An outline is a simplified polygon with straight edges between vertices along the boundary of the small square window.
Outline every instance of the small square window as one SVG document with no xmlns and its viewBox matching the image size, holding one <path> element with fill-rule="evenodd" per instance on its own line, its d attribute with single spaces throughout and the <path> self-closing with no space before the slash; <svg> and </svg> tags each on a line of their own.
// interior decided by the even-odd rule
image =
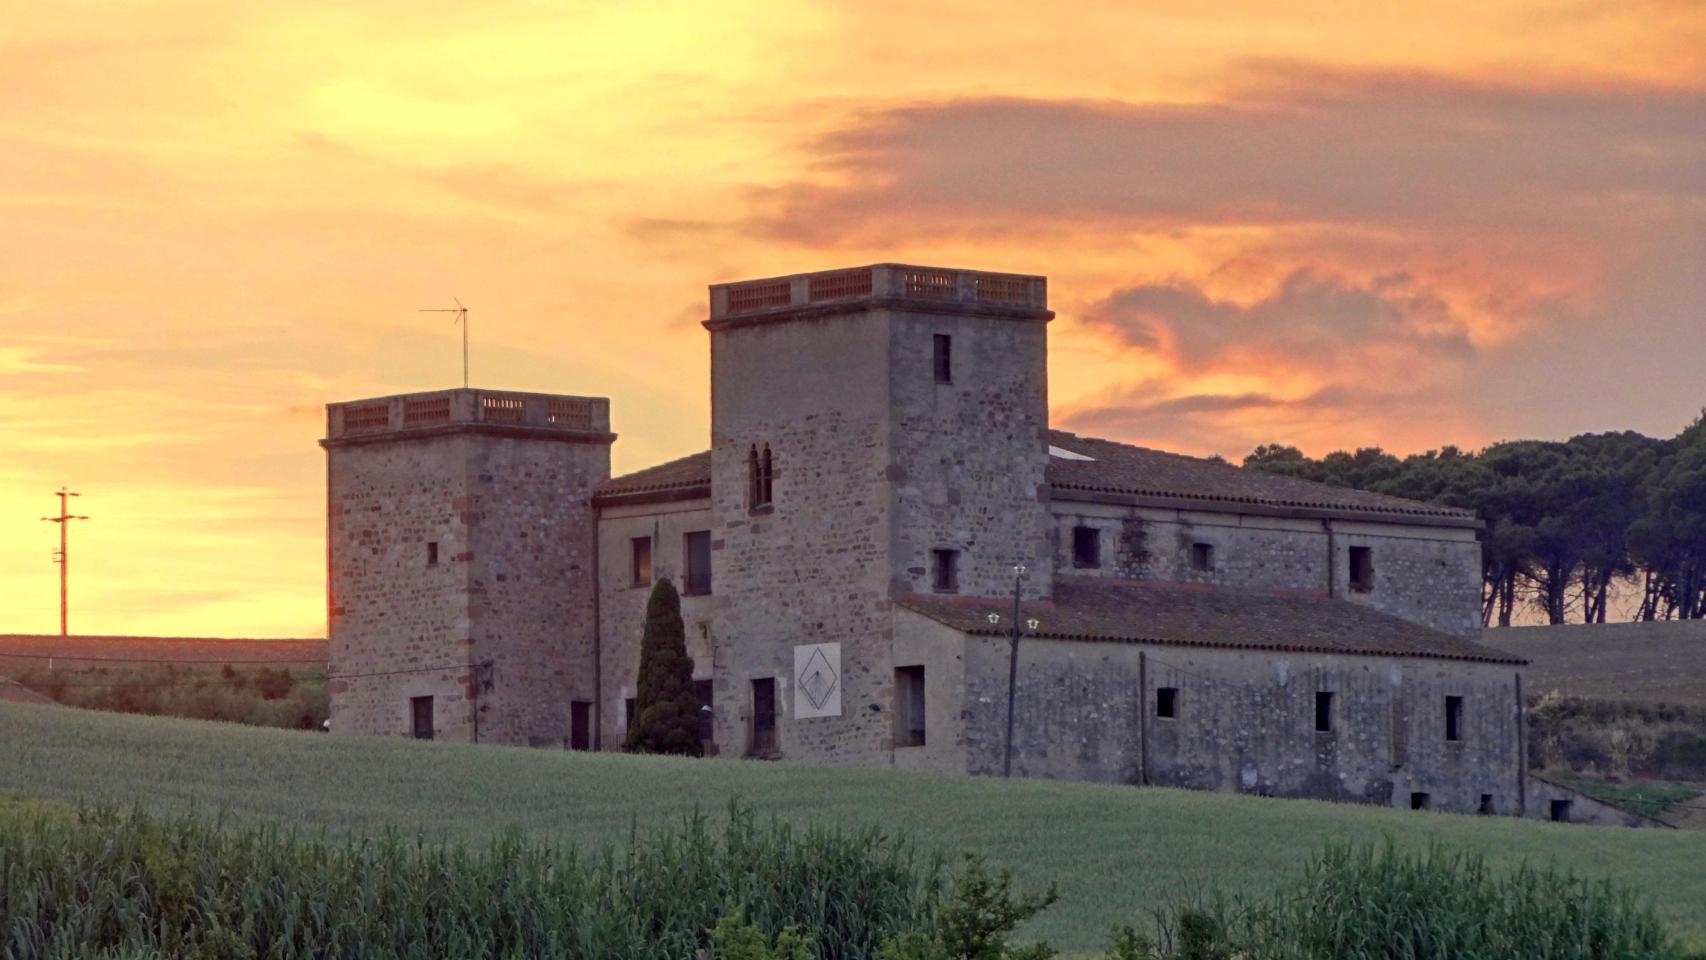
<svg viewBox="0 0 1706 960">
<path fill-rule="evenodd" d="M 1172 719 L 1178 717 L 1178 688 L 1158 688 L 1156 702 L 1156 717 Z"/>
<path fill-rule="evenodd" d="M 652 579 L 652 541 L 649 536 L 632 538 L 631 545 L 631 585 L 637 587 L 650 586 Z"/>
<path fill-rule="evenodd" d="M 959 591 L 957 571 L 959 551 L 950 549 L 933 550 L 933 588 L 936 592 L 951 593 Z"/>
<path fill-rule="evenodd" d="M 1086 568 L 1100 568 L 1100 531 L 1094 527 L 1078 526 L 1073 529 L 1073 561 L 1075 567 Z"/>
<path fill-rule="evenodd" d="M 426 542 L 426 563 L 430 566 L 439 564 L 439 544 L 436 542 Z"/>
<path fill-rule="evenodd" d="M 1212 572 L 1214 568 L 1214 548 L 1212 544 L 1201 542 L 1196 542 L 1191 545 L 1191 566 L 1193 571 L 1202 572 Z"/>
<path fill-rule="evenodd" d="M 1330 692 L 1317 692 L 1315 703 L 1315 728 L 1317 732 L 1331 732 L 1333 728 L 1333 706 L 1334 694 Z"/>
<path fill-rule="evenodd" d="M 933 366 L 935 383 L 947 384 L 952 382 L 952 349 L 951 336 L 944 334 L 934 334 L 933 339 Z"/>
<path fill-rule="evenodd" d="M 1425 792 L 1412 792 L 1411 797 L 1411 810 L 1424 810 L 1429 808 L 1430 804 L 1430 795 Z"/>
<path fill-rule="evenodd" d="M 1446 741 L 1460 741 L 1462 737 L 1462 722 L 1463 700 L 1462 696 L 1446 696 Z"/>
<path fill-rule="evenodd" d="M 1480 815 L 1491 815 L 1496 812 L 1494 804 L 1494 795 L 1489 793 L 1484 793 L 1480 795 L 1480 800 L 1477 812 Z"/>
<path fill-rule="evenodd" d="M 1555 822 L 1570 822 L 1571 801 L 1567 799 L 1552 799 L 1550 803 L 1549 812 L 1551 820 Z"/>
<path fill-rule="evenodd" d="M 1374 589 L 1374 569 L 1372 547 L 1351 547 L 1349 552 L 1350 560 L 1350 585 L 1353 591 L 1368 592 Z"/>
</svg>

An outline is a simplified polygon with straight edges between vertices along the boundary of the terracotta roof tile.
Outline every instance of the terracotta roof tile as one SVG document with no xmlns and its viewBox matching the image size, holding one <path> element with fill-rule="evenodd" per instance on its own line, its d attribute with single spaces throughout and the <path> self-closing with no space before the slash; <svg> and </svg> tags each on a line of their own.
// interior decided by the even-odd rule
<svg viewBox="0 0 1706 960">
<path fill-rule="evenodd" d="M 1425 517 L 1467 526 L 1481 525 L 1474 512 L 1247 469 L 1220 462 L 1052 430 L 1047 432 L 1050 447 L 1087 459 L 1051 455 L 1046 477 L 1058 499 L 1071 499 L 1072 492 L 1113 493 L 1201 501 L 1206 505 L 1243 503 L 1360 515 Z"/>
<path fill-rule="evenodd" d="M 1039 619 L 1038 639 L 1104 641 L 1282 651 L 1304 653 L 1406 656 L 1516 664 L 1527 662 L 1518 657 L 1357 604 L 1320 595 L 1127 581 L 1093 577 L 1057 577 L 1051 600 L 1024 603 L 1021 615 Z M 1005 636 L 1012 600 L 913 593 L 899 599 L 900 605 L 968 634 Z M 990 625 L 988 614 L 1001 614 L 1001 624 Z"/>
<path fill-rule="evenodd" d="M 709 450 L 604 481 L 593 490 L 594 503 L 641 502 L 656 500 L 691 499 L 710 496 L 711 455 Z"/>
</svg>

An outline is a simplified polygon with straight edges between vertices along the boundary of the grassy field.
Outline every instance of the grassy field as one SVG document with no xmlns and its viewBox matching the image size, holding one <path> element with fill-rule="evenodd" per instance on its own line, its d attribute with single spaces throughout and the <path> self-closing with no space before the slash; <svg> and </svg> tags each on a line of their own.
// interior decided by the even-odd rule
<svg viewBox="0 0 1706 960">
<path fill-rule="evenodd" d="M 1059 883 L 1062 901 L 1025 931 L 1073 951 L 1100 951 L 1111 923 L 1146 920 L 1150 905 L 1209 886 L 1227 892 L 1264 892 L 1295 877 L 1305 858 L 1328 840 L 1378 841 L 1387 836 L 1409 847 L 1437 841 L 1486 854 L 1495 867 L 1526 859 L 1617 879 L 1649 897 L 1694 947 L 1706 945 L 1706 834 L 1597 828 L 1175 791 L 1039 781 L 1016 781 L 726 761 L 583 754 L 354 738 L 0 703 L 0 788 L 28 802 L 102 798 L 168 812 L 190 809 L 344 832 L 371 833 L 389 825 L 430 838 L 482 838 L 511 825 L 553 842 L 582 845 L 621 841 L 636 821 L 642 830 L 668 824 L 696 807 L 718 812 L 737 796 L 764 815 L 903 830 L 926 848 L 980 850 L 994 863 L 1012 866 L 1025 884 Z"/>
</svg>

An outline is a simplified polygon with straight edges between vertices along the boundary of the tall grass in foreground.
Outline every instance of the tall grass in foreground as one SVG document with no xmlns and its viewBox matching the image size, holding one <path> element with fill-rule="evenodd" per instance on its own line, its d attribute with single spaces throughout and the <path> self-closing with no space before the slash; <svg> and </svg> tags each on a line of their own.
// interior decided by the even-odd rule
<svg viewBox="0 0 1706 960">
<path fill-rule="evenodd" d="M 1380 958 L 1384 960 L 1661 960 L 1683 956 L 1650 906 L 1608 881 L 1590 881 L 1550 869 L 1524 865 L 1510 872 L 1493 872 L 1480 857 L 1436 847 L 1425 853 L 1404 852 L 1389 844 L 1381 848 L 1332 846 L 1310 863 L 1296 888 L 1266 901 L 1230 906 L 1223 904 L 1183 906 L 1161 913 L 1164 950 L 1149 955 L 1192 960 L 1332 960 L 1336 958 Z"/>
<path fill-rule="evenodd" d="M 16 958 L 124 957 L 257 958 L 685 958 L 706 945 L 720 917 L 736 911 L 770 935 L 791 924 L 802 930 L 815 957 L 868 958 L 884 938 L 925 921 L 939 885 L 940 861 L 918 857 L 909 845 L 871 830 L 851 832 L 757 824 L 751 813 L 736 808 L 720 831 L 696 813 L 676 829 L 583 856 L 505 836 L 482 848 L 412 842 L 392 833 L 371 841 L 337 842 L 266 828 L 235 830 L 194 818 L 163 819 L 100 808 L 69 817 L 0 817 L 0 954 Z"/>
</svg>

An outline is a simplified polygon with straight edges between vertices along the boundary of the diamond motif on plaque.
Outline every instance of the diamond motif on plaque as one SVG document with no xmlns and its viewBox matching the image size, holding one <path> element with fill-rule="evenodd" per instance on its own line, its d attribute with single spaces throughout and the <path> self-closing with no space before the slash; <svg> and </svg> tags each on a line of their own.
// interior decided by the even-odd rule
<svg viewBox="0 0 1706 960">
<path fill-rule="evenodd" d="M 794 647 L 795 679 L 794 717 L 800 719 L 841 715 L 840 658 L 840 643 L 827 643 Z"/>
</svg>

